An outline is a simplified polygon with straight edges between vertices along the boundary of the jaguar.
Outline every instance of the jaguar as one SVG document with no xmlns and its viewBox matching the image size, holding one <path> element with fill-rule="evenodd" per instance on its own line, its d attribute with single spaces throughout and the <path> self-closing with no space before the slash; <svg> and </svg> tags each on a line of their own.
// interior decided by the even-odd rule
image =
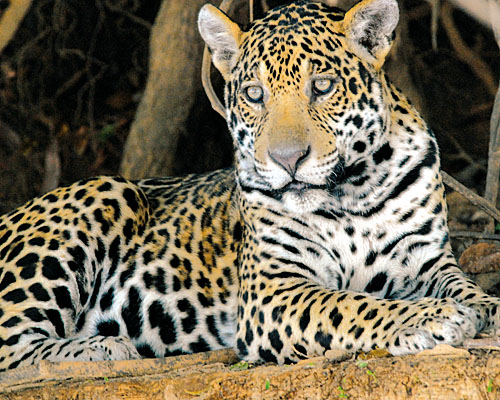
<svg viewBox="0 0 500 400">
<path fill-rule="evenodd" d="M 460 270 L 451 251 L 438 148 L 434 135 L 406 97 L 390 83 L 382 68 L 393 41 L 399 14 L 397 0 L 363 0 L 346 12 L 319 2 L 298 0 L 272 10 L 243 28 L 214 6 L 205 4 L 199 12 L 199 32 L 211 51 L 212 60 L 225 82 L 225 110 L 236 156 L 233 168 L 175 178 L 155 178 L 131 181 L 118 177 L 92 178 L 57 189 L 31 201 L 0 219 L 0 369 L 5 370 L 49 360 L 115 360 L 165 356 L 233 347 L 244 360 L 289 363 L 336 348 L 354 352 L 381 348 L 395 355 L 413 354 L 441 343 L 456 345 L 484 330 L 497 333 L 500 326 L 500 299 L 487 295 Z"/>
</svg>

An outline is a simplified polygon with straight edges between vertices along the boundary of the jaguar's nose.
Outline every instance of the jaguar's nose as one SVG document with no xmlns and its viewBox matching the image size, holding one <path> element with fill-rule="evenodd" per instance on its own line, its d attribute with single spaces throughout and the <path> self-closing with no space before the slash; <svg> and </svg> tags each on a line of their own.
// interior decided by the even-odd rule
<svg viewBox="0 0 500 400">
<path fill-rule="evenodd" d="M 271 151 L 269 151 L 269 156 L 272 160 L 286 171 L 293 177 L 295 174 L 299 166 L 308 156 L 310 152 L 310 147 L 298 149 L 296 148 L 287 148 Z"/>
</svg>

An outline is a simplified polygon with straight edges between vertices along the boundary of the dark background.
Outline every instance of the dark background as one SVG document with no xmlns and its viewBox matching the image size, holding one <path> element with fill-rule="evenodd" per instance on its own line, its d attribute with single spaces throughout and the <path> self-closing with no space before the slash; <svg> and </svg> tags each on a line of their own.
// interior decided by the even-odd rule
<svg viewBox="0 0 500 400">
<path fill-rule="evenodd" d="M 55 158 L 60 167 L 56 184 L 63 185 L 95 174 L 118 174 L 125 142 L 148 77 L 149 39 L 151 28 L 161 4 L 159 0 L 36 0 L 13 38 L 0 56 L 0 212 L 8 211 L 44 190 L 47 172 L 46 161 Z M 407 65 L 425 117 L 438 136 L 445 170 L 479 193 L 483 192 L 488 150 L 489 122 L 496 88 L 492 87 L 457 54 L 446 30 L 440 21 L 437 32 L 438 50 L 431 49 L 431 8 L 425 0 L 404 0 L 400 2 L 408 28 L 401 40 L 408 57 Z M 203 93 L 198 93 L 186 129 L 189 134 L 179 139 L 175 168 L 164 174 L 178 174 L 218 168 L 232 164 L 231 143 L 223 121 L 211 108 Z M 453 10 L 453 25 L 458 31 L 459 37 L 474 54 L 479 64 L 498 80 L 500 68 L 500 52 L 494 40 L 492 32 L 459 10 Z M 285 1 L 256 1 L 256 15 L 260 13 L 263 7 L 276 5 Z M 247 18 L 245 1 L 235 12 L 240 20 Z M 0 8 L 6 9 L 8 2 L 0 1 Z M 185 1 L 182 6 L 190 8 L 190 1 Z"/>
</svg>

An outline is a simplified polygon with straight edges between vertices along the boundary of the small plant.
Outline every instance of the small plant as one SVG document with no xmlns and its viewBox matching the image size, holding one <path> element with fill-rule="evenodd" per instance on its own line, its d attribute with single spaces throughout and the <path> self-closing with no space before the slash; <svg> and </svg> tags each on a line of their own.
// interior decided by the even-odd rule
<svg viewBox="0 0 500 400">
<path fill-rule="evenodd" d="M 241 361 L 230 366 L 229 369 L 233 371 L 241 371 L 246 370 L 250 367 L 249 366 L 248 362 L 244 361 Z"/>
<path fill-rule="evenodd" d="M 265 390 L 269 390 L 270 388 L 270 380 L 268 379 L 266 379 L 265 384 Z"/>
<path fill-rule="evenodd" d="M 376 380 L 376 377 L 375 372 L 369 369 L 367 367 L 368 366 L 368 362 L 364 361 L 359 361 L 357 364 L 358 367 L 361 368 L 367 368 L 367 369 L 366 370 L 367 375 L 371 376 L 372 378 Z"/>
<path fill-rule="evenodd" d="M 338 387 L 339 392 L 339 396 L 338 397 L 342 399 L 347 398 L 348 398 L 348 396 L 345 392 L 345 391 L 340 384 Z"/>
<path fill-rule="evenodd" d="M 368 369 L 366 371 L 367 375 L 368 375 L 374 378 L 375 380 L 376 378 L 375 374 L 372 370 Z"/>
<path fill-rule="evenodd" d="M 113 124 L 109 124 L 107 125 L 103 126 L 98 135 L 98 138 L 99 142 L 103 143 L 107 141 L 110 137 L 114 136 L 116 132 L 116 126 Z"/>
<path fill-rule="evenodd" d="M 488 380 L 487 391 L 488 393 L 492 393 L 493 389 L 493 381 L 491 378 Z"/>
</svg>

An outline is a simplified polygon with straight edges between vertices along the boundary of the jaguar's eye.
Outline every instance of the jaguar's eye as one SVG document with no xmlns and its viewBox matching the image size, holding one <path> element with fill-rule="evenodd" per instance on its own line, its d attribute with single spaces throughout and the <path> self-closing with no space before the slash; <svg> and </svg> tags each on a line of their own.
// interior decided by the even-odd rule
<svg viewBox="0 0 500 400">
<path fill-rule="evenodd" d="M 321 96 L 329 93 L 333 90 L 334 86 L 334 81 L 331 79 L 317 79 L 312 82 L 312 88 L 313 94 L 317 96 Z"/>
<path fill-rule="evenodd" d="M 263 101 L 264 93 L 262 87 L 258 86 L 249 86 L 244 89 L 244 92 L 247 98 L 250 102 L 256 103 L 260 103 Z"/>
</svg>

